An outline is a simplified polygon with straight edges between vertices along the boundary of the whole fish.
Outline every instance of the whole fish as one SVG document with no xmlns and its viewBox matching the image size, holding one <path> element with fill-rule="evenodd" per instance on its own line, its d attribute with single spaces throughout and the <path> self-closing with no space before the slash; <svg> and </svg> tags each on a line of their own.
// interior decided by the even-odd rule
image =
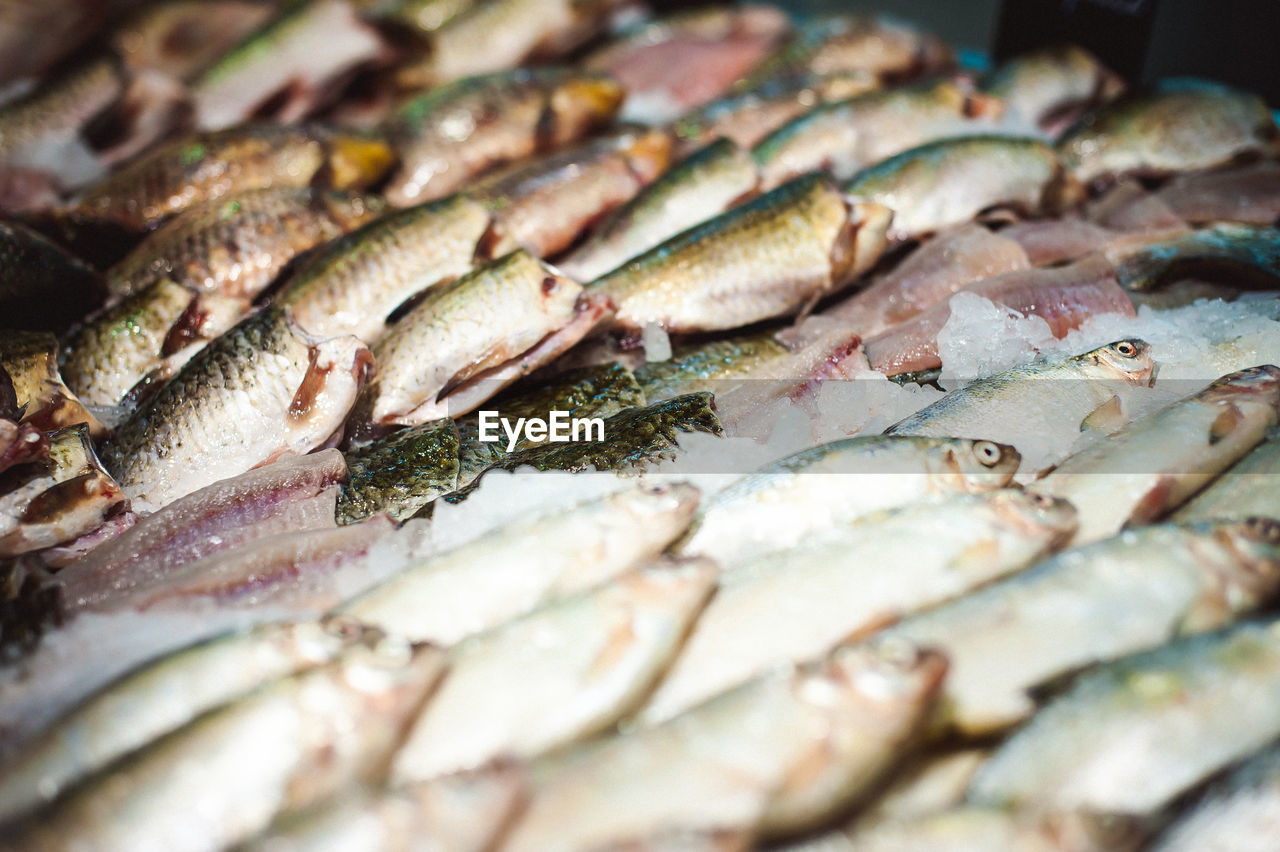
<svg viewBox="0 0 1280 852">
<path fill-rule="evenodd" d="M 63 715 L 54 725 L 6 762 L 0 774 L 0 821 L 7 821 L 61 795 L 66 789 L 128 754 L 189 723 L 206 712 L 232 702 L 271 682 L 330 662 L 359 643 L 367 643 L 375 633 L 347 619 L 279 623 L 222 636 L 163 657 L 115 680 Z"/>
<path fill-rule="evenodd" d="M 397 520 L 406 520 L 435 498 L 456 489 L 459 469 L 459 433 L 452 420 L 443 419 L 400 430 L 346 454 L 348 477 L 341 490 L 336 509 L 338 522 L 344 524 L 354 523 L 385 511 Z"/>
<path fill-rule="evenodd" d="M 798 831 L 827 817 L 874 784 L 904 746 L 910 744 L 946 670 L 942 657 L 898 644 L 872 650 L 841 648 L 817 664 L 772 673 L 742 686 L 661 725 L 631 730 L 545 762 L 536 772 L 531 804 L 505 841 L 510 850 L 595 849 L 685 833 Z"/>
<path fill-rule="evenodd" d="M 885 430 L 885 435 L 948 435 L 983 434 L 1019 447 L 1025 472 L 1036 473 L 1056 464 L 1069 455 L 1084 429 L 1112 431 L 1124 425 L 1131 416 L 1124 402 L 1134 387 L 1152 384 L 1155 366 L 1149 343 L 1136 339 L 1117 341 L 1065 360 L 1034 363 L 990 376 L 948 393 L 945 397 Z"/>
<path fill-rule="evenodd" d="M 544 603 L 597 585 L 655 557 L 684 531 L 697 503 L 698 491 L 690 485 L 678 484 L 653 488 L 634 488 L 560 512 L 504 527 L 470 543 L 432 557 L 395 576 L 343 607 L 343 612 L 367 624 L 378 626 L 394 634 L 447 645 L 528 613 Z"/>
<path fill-rule="evenodd" d="M 1083 810 L 1145 817 L 1230 764 L 1257 751 L 1280 735 L 1280 631 L 1274 621 L 1248 622 L 1218 633 L 1196 636 L 1093 669 L 1076 680 L 1069 690 L 1040 710 L 1029 723 L 1002 744 L 975 777 L 967 798 L 978 804 L 1024 804 L 1039 810 Z"/>
<path fill-rule="evenodd" d="M 683 231 L 722 212 L 754 191 L 758 183 L 756 169 L 747 153 L 731 140 L 721 138 L 696 151 L 673 166 L 602 222 L 582 244 L 556 265 L 576 280 L 590 281 Z"/>
<path fill-rule="evenodd" d="M 279 815 L 313 806 L 353 783 L 378 779 L 406 724 L 444 671 L 440 652 L 428 647 L 410 647 L 400 641 L 371 639 L 346 649 L 335 661 L 278 682 L 219 711 L 204 716 L 128 758 L 58 801 L 45 817 L 11 833 L 4 840 L 10 848 L 75 848 L 86 844 L 98 849 L 176 848 L 213 851 L 247 841 Z M 203 804 L 197 813 L 188 807 L 195 796 Z"/>
<path fill-rule="evenodd" d="M 1103 252 L 1114 262 L 1120 282 L 1128 289 L 1138 291 L 1154 290 L 1188 277 L 1202 277 L 1247 289 L 1274 290 L 1280 285 L 1280 229 L 1239 224 L 1222 224 L 1163 239 L 1128 241 L 1107 247 Z"/>
<path fill-rule="evenodd" d="M 347 471 L 342 455 L 335 448 L 303 456 L 287 457 L 243 474 L 211 484 L 169 504 L 58 573 L 66 606 L 71 610 L 96 607 L 139 586 L 159 580 L 184 565 L 280 533 L 333 529 L 336 492 Z"/>
<path fill-rule="evenodd" d="M 846 324 L 865 338 L 870 338 L 919 314 L 967 285 L 999 275 L 1028 269 L 1030 265 L 1026 251 L 1016 242 L 975 223 L 967 223 L 952 230 L 944 231 L 923 243 L 894 268 L 857 293 L 823 311 L 822 315 Z"/>
<path fill-rule="evenodd" d="M 1080 507 L 1080 525 L 1073 542 L 1081 544 L 1111 536 L 1124 527 L 1149 523 L 1172 510 L 1264 440 L 1280 414 L 1280 368 L 1268 365 L 1227 374 L 1194 395 L 1174 403 L 1093 444 L 1062 462 L 1047 477 L 1031 486 L 1037 492 L 1065 498 Z"/>
<path fill-rule="evenodd" d="M 17 223 L 0 221 L 0 283 L 0 327 L 60 333 L 76 321 L 102 304 L 107 294 L 105 281 L 100 273 L 39 234 Z"/>
<path fill-rule="evenodd" d="M 1262 852 L 1274 840 L 1271 828 L 1278 806 L 1277 795 L 1280 791 L 1280 750 L 1273 746 L 1260 752 L 1234 769 L 1223 779 L 1213 785 L 1205 795 L 1189 807 L 1150 847 L 1158 852 L 1191 852 L 1195 850 L 1234 849 L 1243 852 Z"/>
<path fill-rule="evenodd" d="M 791 550 L 730 566 L 713 601 L 699 618 L 677 660 L 637 716 L 640 722 L 649 724 L 669 719 L 706 699 L 776 667 L 816 659 L 848 638 L 874 630 L 882 623 L 943 602 L 1037 560 L 1069 537 L 1075 526 L 1075 509 L 1065 501 L 1003 490 L 979 495 L 960 495 L 938 503 L 910 506 L 844 527 L 836 527 Z M 920 530 L 929 530 L 927 542 L 916 536 Z"/>
<path fill-rule="evenodd" d="M 1182 78 L 1161 81 L 1149 90 L 1115 101 L 1083 119 L 1060 139 L 1057 147 L 1067 167 L 1086 184 L 1126 174 L 1160 175 L 1221 165 L 1246 152 L 1273 150 L 1280 132 L 1264 101 L 1257 96 L 1204 80 Z"/>
<path fill-rule="evenodd" d="M 271 6 L 246 0 L 170 0 L 164 3 L 142 7 L 112 30 L 110 39 L 114 51 L 131 69 L 154 71 L 179 80 L 190 80 L 245 38 L 266 23 L 273 13 Z"/>
<path fill-rule="evenodd" d="M 631 199 L 668 167 L 672 138 L 663 130 L 623 130 L 481 179 L 465 188 L 465 193 L 483 203 L 493 215 L 492 252 L 499 255 L 521 247 L 540 257 L 547 257 L 567 249 L 590 226 Z"/>
<path fill-rule="evenodd" d="M 45 432 L 85 422 L 95 437 L 105 434 L 105 428 L 84 406 L 75 394 L 65 385 L 58 368 L 58 342 L 52 334 L 44 332 L 11 331 L 0 335 L 0 367 L 6 371 L 15 394 L 15 405 L 22 414 L 20 422 L 30 424 Z"/>
<path fill-rule="evenodd" d="M 355 67 L 379 57 L 384 47 L 376 31 L 362 22 L 348 0 L 301 0 L 285 6 L 277 15 L 200 73 L 190 84 L 195 124 L 199 130 L 218 130 L 255 117 L 275 118 L 283 123 L 295 122 L 307 116 L 331 94 L 335 83 Z"/>
<path fill-rule="evenodd" d="M 337 190 L 359 189 L 379 180 L 392 164 L 393 155 L 386 143 L 378 139 L 314 126 L 285 126 L 265 124 L 249 124 L 224 130 L 192 134 L 159 147 L 126 165 L 85 193 L 72 212 L 84 218 L 117 223 L 136 232 L 147 231 L 165 218 L 200 203 L 238 192 L 264 188 L 305 187 L 314 183 Z"/>
<path fill-rule="evenodd" d="M 1000 100 L 1004 106 L 1004 117 L 1007 122 L 1026 131 L 1041 132 L 1050 137 L 1056 136 L 1083 113 L 1120 95 L 1124 89 L 1124 81 L 1086 50 L 1075 44 L 1062 44 L 1025 53 L 1003 63 L 983 80 L 982 87 L 986 93 Z"/>
<path fill-rule="evenodd" d="M 485 852 L 492 849 L 526 802 L 527 794 L 526 770 L 516 763 L 504 762 L 481 770 L 393 788 L 344 791 L 341 801 L 327 803 L 298 816 L 280 821 L 263 835 L 240 848 L 248 852 L 411 852 L 427 849 L 455 852 Z"/>
<path fill-rule="evenodd" d="M 937 497 L 961 493 L 982 493 L 1006 486 L 1018 468 L 1020 456 L 1012 447 L 984 440 L 891 436 L 844 439 L 800 452 L 765 467 L 712 497 L 699 513 L 690 536 L 680 544 L 681 554 L 710 556 L 727 568 L 771 552 L 780 552 L 834 526 L 883 510 Z"/>
<path fill-rule="evenodd" d="M 845 192 L 857 199 L 873 201 L 895 211 L 889 239 L 898 240 L 912 238 L 969 220 L 988 208 L 999 206 L 1030 213 L 1058 212 L 1079 199 L 1080 188 L 1063 168 L 1052 148 L 1042 141 L 1029 138 L 977 135 L 933 141 L 903 152 L 857 172 L 843 187 Z"/>
<path fill-rule="evenodd" d="M 449 194 L 486 169 L 568 144 L 607 124 L 618 110 L 626 94 L 615 80 L 604 75 L 579 73 L 565 69 L 517 70 L 462 79 L 406 100 L 385 122 L 386 133 L 394 140 L 401 162 L 386 188 L 386 197 L 395 206 L 405 206 Z"/>
<path fill-rule="evenodd" d="M 882 253 L 891 213 L 881 205 L 852 203 L 823 175 L 810 175 L 795 179 L 750 202 L 678 234 L 594 281 L 590 289 L 611 298 L 618 307 L 614 326 L 634 334 L 654 323 L 672 333 L 731 329 L 794 312 L 842 286 L 871 267 Z"/>
<path fill-rule="evenodd" d="M 1280 481 L 1273 476 L 1280 473 L 1280 441 L 1273 438 L 1262 443 L 1242 459 L 1216 478 L 1211 484 L 1171 516 L 1174 521 L 1187 522 L 1229 518 L 1243 520 L 1251 516 L 1280 517 Z"/>
<path fill-rule="evenodd" d="M 94 530 L 124 502 L 124 496 L 120 487 L 103 468 L 94 451 L 86 423 L 62 428 L 48 436 L 48 457 L 41 463 L 29 466 L 25 477 L 15 478 L 11 473 L 5 493 L 0 494 L 0 557 L 7 557 L 68 542 Z"/>
<path fill-rule="evenodd" d="M 491 225 L 490 213 L 479 203 L 460 194 L 393 213 L 328 243 L 302 263 L 277 294 L 273 301 L 289 309 L 296 323 L 310 333 L 320 335 L 352 334 L 371 343 L 383 334 L 386 318 L 400 305 L 419 292 L 470 271 L 481 254 L 481 242 Z"/>
<path fill-rule="evenodd" d="M 716 567 L 705 560 L 685 564 L 660 562 L 614 579 L 594 589 L 540 609 L 527 616 L 466 640 L 449 651 L 449 676 L 415 723 L 392 767 L 392 781 L 412 781 L 479 767 L 501 756 L 531 758 L 587 738 L 613 724 L 641 700 L 680 649 L 685 635 L 714 589 Z M 519 693 L 518 702 L 500 699 Z"/>
<path fill-rule="evenodd" d="M 989 118 L 992 108 L 950 80 L 944 80 L 916 86 L 868 92 L 842 101 L 820 105 L 770 133 L 753 148 L 752 155 L 759 166 L 763 184 L 769 189 L 795 176 L 817 169 L 829 171 L 837 180 L 847 180 L 862 169 L 891 156 L 939 138 L 978 132 L 979 128 L 993 129 Z"/>
<path fill-rule="evenodd" d="M 396 423 L 411 425 L 446 416 L 457 416 L 471 411 L 503 387 L 567 350 L 596 326 L 609 307 L 606 299 L 584 293 L 582 287 L 521 249 L 496 260 L 448 284 L 433 289 L 373 347 L 378 370 L 367 390 L 368 419 L 376 428 Z"/>
<path fill-rule="evenodd" d="M 724 97 L 686 113 L 673 122 L 671 127 L 682 148 L 688 150 L 704 146 L 720 137 L 728 138 L 744 148 L 751 148 L 767 135 L 791 120 L 823 103 L 846 99 L 875 89 L 880 85 L 876 75 L 860 71 L 846 71 L 831 74 L 802 76 L 794 79 L 777 79 L 765 82 L 757 89 Z"/>
<path fill-rule="evenodd" d="M 1031 690 L 1076 670 L 1152 648 L 1179 637 L 1216 629 L 1272 600 L 1280 589 L 1280 526 L 1271 520 L 1256 519 L 1246 522 L 1226 521 L 1190 526 L 1166 525 L 1148 526 L 1060 554 L 1028 570 L 928 612 L 908 618 L 885 634 L 939 649 L 948 657 L 950 668 L 940 705 L 939 724 L 972 737 L 999 731 L 1030 717 L 1035 708 Z"/>
<path fill-rule="evenodd" d="M 792 356 L 791 350 L 777 340 L 772 332 L 763 332 L 694 344 L 685 344 L 674 347 L 672 357 L 664 361 L 645 363 L 634 371 L 636 379 L 646 398 L 655 401 L 693 392 L 719 392 L 733 385 L 735 381 L 749 377 L 757 370 L 776 364 L 788 363 Z"/>
<path fill-rule="evenodd" d="M 1132 317 L 1136 313 L 1132 301 L 1120 285 L 1112 265 L 1099 255 L 1091 255 L 1070 265 L 1045 269 L 1037 268 L 1018 270 L 967 284 L 956 291 L 961 294 L 978 296 L 1025 316 L 1037 316 L 1044 319 L 1054 337 L 1061 339 L 1092 317 L 1102 314 L 1115 314 Z M 864 346 L 867 360 L 874 369 L 891 376 L 943 367 L 937 339 L 952 315 L 951 300 L 946 299 L 866 340 Z"/>
<path fill-rule="evenodd" d="M 113 295 L 131 295 L 164 278 L 194 289 L 245 299 L 254 299 L 295 256 L 332 239 L 370 220 L 381 211 L 381 201 L 367 196 L 326 193 L 310 189 L 278 188 L 239 193 L 189 208 L 161 225 L 107 273 Z"/>
<path fill-rule="evenodd" d="M 104 450 L 104 463 L 115 475 L 137 511 L 150 512 L 201 487 L 271 461 L 288 452 L 304 453 L 316 448 L 340 428 L 355 400 L 369 363 L 369 350 L 353 336 L 314 341 L 296 329 L 281 309 L 270 307 L 250 316 L 200 351 L 144 405 L 119 426 Z"/>
<path fill-rule="evenodd" d="M 1273 161 L 1262 161 L 1241 167 L 1177 175 L 1156 193 L 1156 198 L 1176 216 L 1189 222 L 1206 223 L 1224 221 L 1265 226 L 1280 220 L 1280 164 Z"/>
</svg>

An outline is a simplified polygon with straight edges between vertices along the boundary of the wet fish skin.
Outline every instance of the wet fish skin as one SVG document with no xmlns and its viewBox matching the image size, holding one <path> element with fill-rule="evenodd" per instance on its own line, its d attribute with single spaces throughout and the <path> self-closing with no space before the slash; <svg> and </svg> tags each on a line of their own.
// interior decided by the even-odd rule
<svg viewBox="0 0 1280 852">
<path fill-rule="evenodd" d="M 1269 824 L 1276 807 L 1276 791 L 1280 783 L 1277 751 L 1274 746 L 1260 752 L 1234 769 L 1161 833 L 1151 848 L 1160 852 L 1186 852 L 1223 846 L 1248 852 L 1261 852 L 1272 840 Z"/>
<path fill-rule="evenodd" d="M 1087 810 L 1145 817 L 1166 805 L 1172 798 L 1273 740 L 1280 727 L 1275 697 L 1280 688 L 1280 637 L 1273 621 L 1246 622 L 1219 633 L 1195 636 L 1096 668 L 1080 677 L 1068 691 L 1042 708 L 1030 722 L 1002 744 L 974 779 L 967 798 L 977 804 L 1028 803 L 1038 810 Z"/>
<path fill-rule="evenodd" d="M 1019 466 L 1020 454 L 1010 446 L 984 440 L 885 436 L 844 439 L 796 453 L 752 474 L 712 497 L 700 511 L 688 538 L 682 541 L 678 551 L 686 555 L 706 555 L 728 567 L 792 546 L 829 527 L 879 511 L 939 496 L 960 493 L 981 493 L 1007 486 Z"/>
<path fill-rule="evenodd" d="M 417 293 L 470 271 L 480 256 L 480 244 L 491 225 L 491 216 L 480 203 L 461 194 L 393 213 L 328 243 L 303 263 L 275 297 L 274 302 L 288 308 L 298 325 L 315 335 L 352 334 L 370 343 L 378 339 L 385 329 L 385 320 L 395 308 Z"/>
<path fill-rule="evenodd" d="M 529 612 L 550 601 L 595 586 L 657 556 L 685 530 L 699 498 L 695 487 L 681 483 L 653 488 L 633 488 L 550 515 L 507 526 L 467 544 L 432 557 L 395 576 L 341 608 L 344 613 L 396 635 L 448 645 Z"/>
<path fill-rule="evenodd" d="M 1252 516 L 1280 517 L 1280 493 L 1272 476 L 1280 473 L 1280 441 L 1272 439 L 1260 444 L 1250 453 L 1214 480 L 1211 484 L 1173 514 L 1170 519 L 1179 522 L 1189 522 L 1228 518 L 1242 520 Z"/>
<path fill-rule="evenodd" d="M 894 211 L 894 219 L 888 235 L 891 240 L 909 239 L 969 220 L 987 208 L 999 205 L 1027 212 L 1057 212 L 1080 199 L 1081 188 L 1063 168 L 1052 148 L 1039 139 L 992 135 L 974 135 L 925 143 L 863 169 L 842 186 L 851 197 L 877 202 Z"/>
<path fill-rule="evenodd" d="M 1139 848 L 1147 832 L 1138 821 L 1080 813 L 1030 814 L 1020 811 L 969 805 L 963 805 L 911 819 L 884 823 L 852 837 L 837 836 L 834 847 L 822 847 L 822 852 L 898 852 L 909 849 L 936 852 L 974 852 L 993 849 L 1015 849 L 1021 852 L 1130 852 Z"/>
<path fill-rule="evenodd" d="M 674 333 L 731 329 L 797 311 L 807 303 L 838 288 L 871 267 L 882 253 L 891 213 L 879 204 L 857 204 L 846 199 L 827 178 L 817 174 L 795 179 L 762 196 L 673 237 L 592 282 L 591 289 L 609 297 L 618 307 L 613 327 L 635 334 L 653 322 Z"/>
<path fill-rule="evenodd" d="M 556 265 L 578 280 L 592 280 L 673 236 L 728 209 L 735 203 L 753 193 L 758 183 L 756 168 L 745 151 L 732 141 L 721 137 L 678 162 L 600 224 L 582 245 Z"/>
<path fill-rule="evenodd" d="M 320 445 L 341 426 L 360 389 L 369 361 L 368 349 L 352 336 L 315 342 L 298 332 L 282 309 L 270 307 L 250 316 L 199 352 L 144 405 L 120 425 L 103 451 L 105 466 L 114 472 L 137 511 L 152 511 L 207 484 L 275 459 L 286 452 L 305 453 Z"/>
<path fill-rule="evenodd" d="M 0 777 L 0 821 L 6 822 L 48 801 L 116 760 L 185 725 L 207 711 L 228 704 L 272 681 L 330 662 L 357 643 L 370 641 L 371 632 L 350 620 L 332 619 L 325 621 L 288 622 L 224 636 L 179 651 L 145 665 L 101 689 L 59 719 L 54 725 L 8 760 Z"/>
<path fill-rule="evenodd" d="M 99 849 L 181 848 L 214 850 L 248 840 L 278 815 L 308 808 L 354 782 L 376 780 L 397 742 L 404 725 L 440 677 L 444 666 L 438 650 L 386 639 L 354 646 L 332 663 L 280 681 L 265 690 L 200 719 L 143 750 L 54 805 L 46 822 L 43 818 L 7 839 L 20 848 L 66 848 L 88 843 Z M 195 795 L 203 804 L 198 816 L 182 806 Z"/>
<path fill-rule="evenodd" d="M 20 422 L 31 424 L 45 432 L 84 422 L 96 438 L 105 434 L 105 428 L 84 406 L 63 381 L 58 366 L 58 346 L 56 338 L 48 332 L 11 331 L 0 336 L 0 365 L 7 373 L 15 393 L 16 404 L 22 415 Z"/>
<path fill-rule="evenodd" d="M 444 419 L 406 428 L 345 454 L 349 473 L 337 501 L 337 521 L 342 524 L 356 523 L 380 512 L 386 512 L 397 520 L 406 520 L 437 497 L 456 489 L 459 468 L 459 433 L 452 420 Z"/>
<path fill-rule="evenodd" d="M 657 401 L 681 394 L 704 391 L 718 392 L 724 389 L 724 383 L 749 377 L 757 369 L 776 363 L 786 363 L 792 356 L 791 350 L 776 340 L 772 331 L 725 338 L 698 344 L 687 344 L 674 347 L 672 358 L 661 362 L 647 362 L 635 370 L 635 377 L 648 400 Z"/>
<path fill-rule="evenodd" d="M 464 78 L 403 102 L 383 125 L 402 161 L 385 190 L 388 202 L 401 207 L 448 195 L 484 170 L 568 144 L 607 124 L 620 107 L 625 94 L 618 83 L 605 75 L 574 72 L 566 69 L 518 70 Z"/>
<path fill-rule="evenodd" d="M 1103 181 L 1124 174 L 1159 175 L 1223 165 L 1242 152 L 1272 150 L 1280 133 L 1266 105 L 1257 96 L 1204 80 L 1181 78 L 1165 80 L 1150 89 L 1118 100 L 1085 117 L 1065 134 L 1056 145 L 1066 166 L 1084 183 Z"/>
<path fill-rule="evenodd" d="M 0 264 L 6 272 L 0 282 L 0 323 L 6 328 L 61 333 L 76 321 L 102 304 L 107 296 L 106 283 L 100 273 L 36 232 L 16 222 L 0 221 Z"/>
<path fill-rule="evenodd" d="M 955 496 L 946 500 L 876 514 L 857 524 L 835 526 L 815 535 L 797 547 L 755 560 L 728 564 L 715 597 L 694 626 L 680 656 L 637 715 L 640 724 L 654 724 L 670 719 L 707 699 L 775 668 L 816 659 L 849 638 L 870 633 L 883 623 L 944 602 L 1036 561 L 1065 541 L 1075 529 L 1075 508 L 1064 500 L 1041 498 L 1008 489 L 983 494 Z M 915 537 L 922 528 L 930 531 L 928 543 Z"/>
<path fill-rule="evenodd" d="M 1197 275 L 1248 289 L 1271 290 L 1280 282 L 1280 229 L 1237 224 L 1221 224 L 1164 239 L 1121 242 L 1103 250 L 1115 265 L 1120 282 L 1128 289 L 1140 292 L 1159 289 L 1166 284 Z"/>
<path fill-rule="evenodd" d="M 635 570 L 587 592 L 547 606 L 527 616 L 461 642 L 449 651 L 450 675 L 418 719 L 393 764 L 392 780 L 404 783 L 479 767 L 503 755 L 526 760 L 586 739 L 612 725 L 640 701 L 680 649 L 683 638 L 714 590 L 716 567 L 707 560 L 684 562 L 660 562 Z M 488 699 L 518 682 L 525 683 L 519 703 L 493 703 Z"/>
<path fill-rule="evenodd" d="M 1280 589 L 1280 552 L 1276 522 L 1257 519 L 1182 526 L 1167 524 L 1144 527 L 1059 554 L 1025 571 L 890 628 L 886 635 L 937 648 L 948 657 L 951 667 L 941 700 L 937 728 L 958 730 L 965 737 L 993 734 L 1029 718 L 1035 710 L 1032 689 L 1075 671 L 1153 648 L 1181 637 L 1220 628 L 1272 601 Z"/>
<path fill-rule="evenodd" d="M 1110 435 L 1063 461 L 1054 471 L 1031 487 L 1038 492 L 1066 498 L 1081 507 L 1081 522 L 1074 541 L 1081 544 L 1116 534 L 1122 527 L 1144 525 L 1168 513 L 1264 440 L 1280 414 L 1280 367 L 1265 365 L 1227 374 L 1189 398 L 1178 401 Z"/>
<path fill-rule="evenodd" d="M 275 279 L 292 258 L 363 224 L 381 212 L 381 201 L 374 197 L 289 188 L 259 190 L 240 193 L 192 207 L 175 216 L 145 238 L 130 254 L 107 273 L 113 295 L 128 296 L 159 280 L 169 280 L 192 289 L 249 300 L 254 298 Z"/>
<path fill-rule="evenodd" d="M 1001 101 L 1004 106 L 1006 120 L 1030 131 L 1038 131 L 1052 137 L 1065 128 L 1063 123 L 1120 95 L 1125 87 L 1124 81 L 1084 48 L 1074 44 L 1063 44 L 1034 51 L 1012 58 L 995 69 L 982 82 L 983 91 Z"/>
<path fill-rule="evenodd" d="M 389 145 L 376 137 L 327 129 L 317 125 L 289 126 L 266 124 L 249 124 L 223 130 L 192 134 L 159 147 L 123 167 L 85 193 L 71 212 L 86 219 L 113 222 L 140 233 L 149 229 L 165 218 L 196 204 L 233 193 L 265 188 L 306 187 L 314 183 L 337 190 L 360 189 L 378 180 L 392 165 L 393 155 Z"/>
</svg>

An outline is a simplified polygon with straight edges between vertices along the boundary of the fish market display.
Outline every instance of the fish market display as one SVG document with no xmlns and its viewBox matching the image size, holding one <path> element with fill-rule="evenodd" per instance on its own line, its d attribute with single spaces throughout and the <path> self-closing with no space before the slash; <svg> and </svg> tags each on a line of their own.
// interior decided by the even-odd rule
<svg viewBox="0 0 1280 852">
<path fill-rule="evenodd" d="M 1114 852 L 1275 849 L 1280 786 L 1280 113 L 1235 80 L 1122 78 L 1130 63 L 1103 40 L 990 57 L 903 21 L 829 4 L 650 6 L 643 0 L 48 0 L 0 6 L 0 849 L 137 852 L 754 850 Z M 1197 33 L 1164 60 L 1197 67 Z"/>
</svg>

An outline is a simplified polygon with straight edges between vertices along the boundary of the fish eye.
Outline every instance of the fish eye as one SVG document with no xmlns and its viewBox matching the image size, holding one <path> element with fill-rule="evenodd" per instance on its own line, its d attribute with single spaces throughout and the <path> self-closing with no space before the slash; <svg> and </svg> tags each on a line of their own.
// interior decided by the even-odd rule
<svg viewBox="0 0 1280 852">
<path fill-rule="evenodd" d="M 989 441 L 980 441 L 974 444 L 974 451 L 980 463 L 987 467 L 992 466 L 999 462 L 1003 454 L 999 445 Z"/>
<path fill-rule="evenodd" d="M 1040 509 L 1051 509 L 1055 504 L 1055 499 L 1047 494 L 1036 493 L 1032 495 L 1033 505 Z"/>
<path fill-rule="evenodd" d="M 558 282 L 554 277 L 548 276 L 543 279 L 541 286 L 543 294 L 549 295 L 555 292 L 558 287 Z"/>
<path fill-rule="evenodd" d="M 1137 355 L 1137 348 L 1132 342 L 1126 341 L 1122 341 L 1117 343 L 1114 348 L 1117 353 L 1124 357 L 1133 357 Z"/>
</svg>

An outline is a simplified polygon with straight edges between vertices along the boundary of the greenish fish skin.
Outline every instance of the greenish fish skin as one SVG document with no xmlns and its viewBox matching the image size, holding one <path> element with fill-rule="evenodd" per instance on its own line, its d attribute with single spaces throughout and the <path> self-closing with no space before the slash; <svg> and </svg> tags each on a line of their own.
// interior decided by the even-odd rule
<svg viewBox="0 0 1280 852">
<path fill-rule="evenodd" d="M 336 518 L 339 524 L 356 523 L 380 512 L 386 512 L 397 520 L 405 520 L 438 497 L 456 489 L 459 467 L 459 433 L 452 420 L 442 419 L 406 428 L 345 454 L 348 474 L 337 498 Z"/>
<path fill-rule="evenodd" d="M 1164 241 L 1127 247 L 1122 243 L 1105 252 L 1115 265 L 1118 278 L 1126 289 L 1143 292 L 1160 289 L 1163 285 L 1198 276 L 1210 280 L 1247 289 L 1274 290 L 1280 287 L 1280 229 L 1239 224 L 1218 224 Z"/>
<path fill-rule="evenodd" d="M 725 383 L 750 376 L 760 366 L 788 361 L 794 357 L 790 349 L 776 340 L 772 331 L 732 337 L 696 344 L 677 344 L 670 359 L 659 362 L 647 362 L 633 372 L 647 400 L 654 402 L 677 395 L 698 391 L 719 391 Z"/>
<path fill-rule="evenodd" d="M 1280 131 L 1262 98 L 1226 86 L 1192 78 L 1176 78 L 1163 81 L 1149 90 L 1120 99 L 1083 118 L 1059 140 L 1057 147 L 1066 165 L 1082 182 L 1091 183 L 1127 174 L 1158 175 L 1221 166 L 1242 153 L 1275 151 Z"/>
<path fill-rule="evenodd" d="M 489 213 L 477 202 L 459 194 L 399 211 L 377 220 L 332 241 L 306 260 L 275 297 L 275 302 L 288 308 L 297 324 L 315 335 L 352 334 L 371 343 L 384 333 L 386 318 L 403 302 L 418 293 L 470 271 L 478 258 L 481 241 L 492 222 Z"/>
</svg>

